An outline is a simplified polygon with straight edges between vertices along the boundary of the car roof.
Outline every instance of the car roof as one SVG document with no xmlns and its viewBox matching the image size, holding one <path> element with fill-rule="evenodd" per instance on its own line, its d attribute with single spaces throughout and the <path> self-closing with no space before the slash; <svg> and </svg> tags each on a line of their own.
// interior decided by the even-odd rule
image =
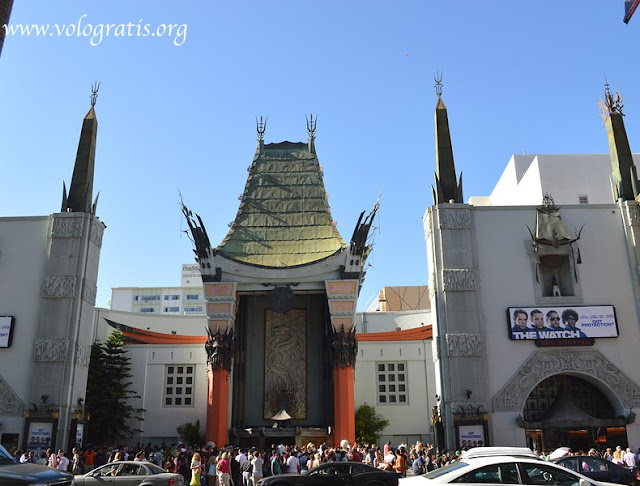
<svg viewBox="0 0 640 486">
<path fill-rule="evenodd" d="M 462 458 L 467 459 L 486 457 L 506 456 L 515 457 L 525 457 L 534 459 L 538 458 L 531 449 L 524 447 L 476 447 L 462 453 Z"/>
</svg>

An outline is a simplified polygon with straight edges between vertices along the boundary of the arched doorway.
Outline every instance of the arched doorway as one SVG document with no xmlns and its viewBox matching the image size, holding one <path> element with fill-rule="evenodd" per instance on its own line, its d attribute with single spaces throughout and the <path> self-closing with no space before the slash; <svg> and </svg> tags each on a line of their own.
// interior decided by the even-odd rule
<svg viewBox="0 0 640 486">
<path fill-rule="evenodd" d="M 543 451 L 551 451 L 561 446 L 571 447 L 575 451 L 587 451 L 593 447 L 600 449 L 618 446 L 627 447 L 626 419 L 617 417 L 614 407 L 602 391 L 594 384 L 575 375 L 552 375 L 539 383 L 527 397 L 522 415 L 528 445 L 533 449 Z"/>
</svg>

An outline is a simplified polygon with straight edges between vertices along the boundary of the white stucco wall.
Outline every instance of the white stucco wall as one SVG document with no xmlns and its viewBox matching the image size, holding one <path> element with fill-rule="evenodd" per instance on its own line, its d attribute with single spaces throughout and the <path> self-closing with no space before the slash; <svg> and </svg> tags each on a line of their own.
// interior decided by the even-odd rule
<svg viewBox="0 0 640 486">
<path fill-rule="evenodd" d="M 40 318 L 40 302 L 43 276 L 49 247 L 50 217 L 35 217 L 0 218 L 0 315 L 15 317 L 12 346 L 8 348 L 0 348 L 0 377 L 26 408 L 30 406 L 30 390 L 34 351 L 34 343 Z M 18 433 L 22 438 L 24 422 L 24 416 L 3 415 L 0 419 L 0 434 Z"/>
</svg>

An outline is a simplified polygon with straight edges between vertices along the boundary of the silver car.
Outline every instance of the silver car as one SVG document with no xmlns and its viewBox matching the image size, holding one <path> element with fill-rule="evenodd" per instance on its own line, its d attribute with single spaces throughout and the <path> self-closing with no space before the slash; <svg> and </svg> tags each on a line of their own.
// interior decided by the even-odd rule
<svg viewBox="0 0 640 486">
<path fill-rule="evenodd" d="M 182 475 L 174 473 L 169 473 L 155 464 L 147 462 L 137 461 L 117 461 L 99 467 L 83 475 L 75 475 L 75 486 L 160 486 L 181 486 L 185 483 Z"/>
</svg>

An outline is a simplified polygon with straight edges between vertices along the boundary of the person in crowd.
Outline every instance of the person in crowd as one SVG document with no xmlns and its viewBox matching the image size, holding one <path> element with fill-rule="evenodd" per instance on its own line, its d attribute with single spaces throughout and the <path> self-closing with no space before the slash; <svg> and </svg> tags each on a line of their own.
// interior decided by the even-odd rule
<svg viewBox="0 0 640 486">
<path fill-rule="evenodd" d="M 263 478 L 263 470 L 262 470 L 264 462 L 260 452 L 255 449 L 251 463 L 253 467 L 252 470 L 252 480 L 253 486 L 257 486 L 258 482 Z"/>
<path fill-rule="evenodd" d="M 191 475 L 190 486 L 201 486 L 201 476 L 202 462 L 202 458 L 199 452 L 194 452 L 190 465 L 190 471 Z"/>
<path fill-rule="evenodd" d="M 57 468 L 61 470 L 67 471 L 70 463 L 69 459 L 65 456 L 65 452 L 63 450 L 59 450 L 58 452 L 57 461 Z"/>
<path fill-rule="evenodd" d="M 252 458 L 250 453 L 248 457 L 243 463 L 241 467 L 242 479 L 242 486 L 252 486 L 252 481 L 251 479 L 252 475 L 253 467 L 251 459 Z M 209 483 L 209 486 L 212 486 L 213 483 Z"/>
<path fill-rule="evenodd" d="M 207 460 L 206 465 L 206 480 L 208 486 L 216 486 L 217 482 L 217 459 L 216 455 L 212 451 Z"/>
<path fill-rule="evenodd" d="M 218 477 L 218 482 L 219 486 L 229 486 L 230 473 L 231 473 L 230 467 L 229 454 L 228 452 L 224 452 L 221 457 L 217 464 L 217 468 L 216 469 Z"/>
<path fill-rule="evenodd" d="M 93 447 L 89 445 L 86 450 L 83 454 L 84 468 L 85 473 L 94 469 L 95 467 L 96 457 L 97 453 L 93 449 Z"/>
<path fill-rule="evenodd" d="M 301 469 L 299 461 L 294 451 L 291 451 L 286 459 L 285 466 L 286 464 L 286 472 L 289 474 L 299 474 Z"/>
<path fill-rule="evenodd" d="M 48 464 L 48 460 L 46 451 L 42 451 L 39 458 L 36 463 L 40 465 L 46 466 Z"/>
</svg>

